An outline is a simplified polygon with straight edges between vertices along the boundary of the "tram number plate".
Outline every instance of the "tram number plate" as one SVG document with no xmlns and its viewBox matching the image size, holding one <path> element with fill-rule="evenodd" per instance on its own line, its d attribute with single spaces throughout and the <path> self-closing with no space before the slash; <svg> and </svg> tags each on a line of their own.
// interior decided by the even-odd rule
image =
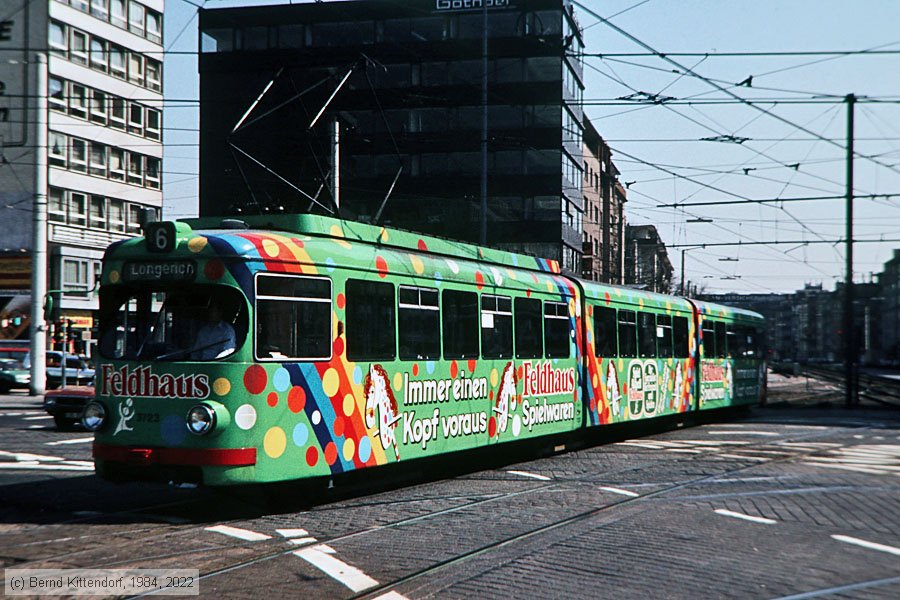
<svg viewBox="0 0 900 600">
<path fill-rule="evenodd" d="M 160 417 L 158 413 L 137 413 L 135 416 L 135 420 L 138 422 L 153 423 L 157 423 L 160 421 Z"/>
</svg>

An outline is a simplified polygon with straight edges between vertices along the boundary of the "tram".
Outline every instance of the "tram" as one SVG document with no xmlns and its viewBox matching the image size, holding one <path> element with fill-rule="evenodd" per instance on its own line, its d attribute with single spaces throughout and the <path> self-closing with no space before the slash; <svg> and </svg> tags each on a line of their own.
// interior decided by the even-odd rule
<svg viewBox="0 0 900 600">
<path fill-rule="evenodd" d="M 322 477 L 460 451 L 599 430 L 605 426 L 759 402 L 765 393 L 765 367 L 762 349 L 763 318 L 754 312 L 567 277 L 553 261 L 392 229 L 312 215 L 262 216 L 238 220 L 206 218 L 148 224 L 142 237 L 115 243 L 105 253 L 100 291 L 101 312 L 95 401 L 86 406 L 82 422 L 95 433 L 93 452 L 97 474 L 108 479 L 164 479 L 223 486 Z"/>
</svg>

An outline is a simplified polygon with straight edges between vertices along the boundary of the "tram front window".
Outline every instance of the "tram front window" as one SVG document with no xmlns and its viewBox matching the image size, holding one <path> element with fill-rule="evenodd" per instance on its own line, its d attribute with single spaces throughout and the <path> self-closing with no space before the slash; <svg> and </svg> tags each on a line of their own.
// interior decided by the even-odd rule
<svg viewBox="0 0 900 600">
<path fill-rule="evenodd" d="M 246 304 L 238 290 L 223 286 L 182 285 L 178 287 L 156 288 L 108 288 L 101 291 L 101 328 L 99 351 L 106 358 L 125 360 L 184 361 L 204 361 L 224 358 L 234 353 L 245 341 L 247 330 L 247 313 Z"/>
</svg>

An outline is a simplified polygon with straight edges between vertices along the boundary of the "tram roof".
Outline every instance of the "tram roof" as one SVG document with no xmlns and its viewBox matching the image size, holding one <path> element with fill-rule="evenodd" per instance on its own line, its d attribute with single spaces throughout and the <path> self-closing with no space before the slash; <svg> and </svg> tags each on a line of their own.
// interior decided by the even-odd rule
<svg viewBox="0 0 900 600">
<path fill-rule="evenodd" d="M 763 315 L 753 311 L 731 306 L 697 300 L 691 300 L 701 314 L 705 316 L 715 316 L 733 319 L 739 319 L 757 321 L 764 321 Z"/>
<path fill-rule="evenodd" d="M 342 239 L 408 251 L 418 251 L 500 265 L 512 268 L 532 270 L 554 274 L 560 274 L 559 263 L 555 260 L 501 250 L 409 231 L 316 215 L 299 214 L 295 215 L 261 215 L 241 216 L 238 220 L 225 217 L 208 217 L 179 219 L 179 223 L 185 223 L 195 232 L 210 230 L 225 231 L 230 233 L 251 232 L 288 233 L 332 239 Z"/>
</svg>

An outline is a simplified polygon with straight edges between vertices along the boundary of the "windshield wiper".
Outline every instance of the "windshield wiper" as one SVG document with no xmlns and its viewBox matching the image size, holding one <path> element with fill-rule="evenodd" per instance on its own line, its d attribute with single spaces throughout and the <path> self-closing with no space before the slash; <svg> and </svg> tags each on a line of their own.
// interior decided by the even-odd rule
<svg viewBox="0 0 900 600">
<path fill-rule="evenodd" d="M 229 338 L 225 338 L 202 346 L 181 349 L 168 353 L 156 356 L 153 360 L 159 360 L 170 359 L 186 353 L 188 354 L 204 350 L 229 341 Z"/>
</svg>

